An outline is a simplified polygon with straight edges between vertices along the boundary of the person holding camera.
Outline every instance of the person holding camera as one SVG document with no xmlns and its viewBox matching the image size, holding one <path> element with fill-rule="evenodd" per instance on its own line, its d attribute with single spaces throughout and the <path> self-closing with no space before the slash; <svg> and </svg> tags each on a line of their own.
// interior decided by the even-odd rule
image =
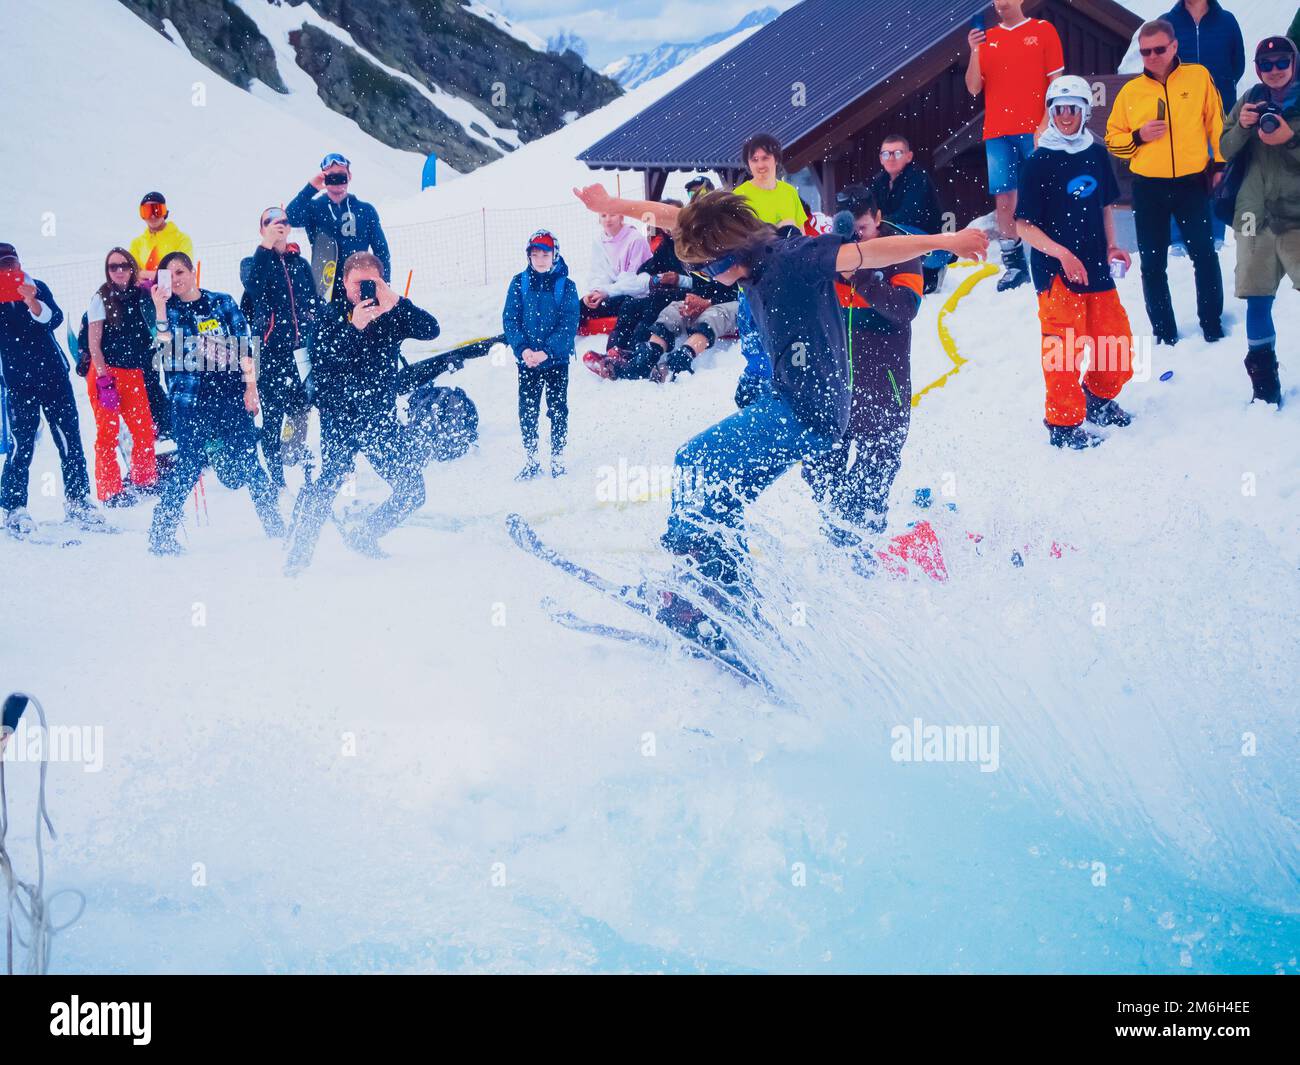
<svg viewBox="0 0 1300 1065">
<path fill-rule="evenodd" d="M 310 367 L 308 348 L 317 311 L 317 297 L 309 265 L 304 260 L 297 245 L 288 242 L 290 227 L 285 210 L 268 206 L 260 217 L 260 242 L 253 255 L 240 263 L 244 290 L 241 306 L 260 345 L 259 387 L 263 421 L 261 444 L 269 475 L 277 489 L 285 488 L 284 465 L 296 465 L 306 455 L 305 444 L 310 404 L 304 386 Z M 282 455 L 282 433 L 287 431 L 291 450 Z"/>
<path fill-rule="evenodd" d="M 1244 362 L 1252 384 L 1253 400 L 1281 406 L 1281 391 L 1272 308 L 1278 288 L 1285 277 L 1300 289 L 1300 81 L 1297 77 L 1297 47 L 1288 37 L 1278 36 L 1264 39 L 1256 50 L 1255 65 L 1261 84 L 1250 90 L 1234 109 L 1225 126 L 1221 147 L 1226 159 L 1236 160 L 1248 152 L 1245 174 L 1236 197 L 1234 224 L 1237 245 L 1236 296 L 1247 301 L 1247 354 Z"/>
<path fill-rule="evenodd" d="M 399 298 L 384 280 L 384 264 L 371 252 L 356 252 L 345 260 L 342 270 L 342 297 L 320 311 L 312 354 L 314 400 L 321 416 L 322 466 L 318 480 L 303 487 L 296 503 L 285 575 L 294 577 L 309 565 L 323 524 L 331 515 L 334 500 L 353 468 L 356 455 L 364 454 L 378 474 L 393 488 L 391 496 L 362 519 L 343 526 L 344 540 L 351 548 L 370 557 L 383 557 L 377 541 L 425 503 L 424 456 L 415 433 L 397 418 L 397 377 L 401 343 L 407 339 L 432 340 L 439 336 L 440 328 L 434 316 L 405 298 Z"/>
<path fill-rule="evenodd" d="M 391 274 L 390 250 L 377 211 L 372 204 L 360 200 L 349 192 L 351 178 L 350 161 L 338 152 L 327 154 L 321 161 L 320 169 L 286 207 L 289 225 L 306 229 L 313 251 L 312 262 L 318 293 L 325 302 L 340 298 L 339 286 L 335 284 L 337 266 L 359 251 L 372 252 L 381 264 L 382 280 L 389 281 Z"/>
</svg>

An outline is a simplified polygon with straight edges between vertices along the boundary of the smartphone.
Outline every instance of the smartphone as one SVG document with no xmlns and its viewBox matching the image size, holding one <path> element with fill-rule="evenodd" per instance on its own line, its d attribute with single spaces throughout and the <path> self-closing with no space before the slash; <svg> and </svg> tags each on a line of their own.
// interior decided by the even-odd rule
<svg viewBox="0 0 1300 1065">
<path fill-rule="evenodd" d="M 376 300 L 377 296 L 377 288 L 375 280 L 364 280 L 360 282 L 359 288 L 360 296 L 363 301 L 370 300 Z"/>
<path fill-rule="evenodd" d="M 0 303 L 12 303 L 19 302 L 23 299 L 18 290 L 25 280 L 25 273 L 20 269 L 0 270 Z"/>
<path fill-rule="evenodd" d="M 1166 105 L 1164 100 L 1157 100 L 1157 121 L 1164 121 L 1166 117 Z"/>
<path fill-rule="evenodd" d="M 986 16 L 984 12 L 979 12 L 971 19 L 970 28 L 981 33 L 986 32 Z"/>
<path fill-rule="evenodd" d="M 164 292 L 170 294 L 172 290 L 172 283 L 170 270 L 165 268 L 160 268 L 156 274 L 155 283 Z"/>
</svg>

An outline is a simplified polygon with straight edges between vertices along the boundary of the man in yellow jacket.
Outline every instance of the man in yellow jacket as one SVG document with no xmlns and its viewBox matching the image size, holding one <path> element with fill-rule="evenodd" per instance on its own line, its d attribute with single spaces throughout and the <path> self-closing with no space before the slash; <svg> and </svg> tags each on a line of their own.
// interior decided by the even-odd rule
<svg viewBox="0 0 1300 1065">
<path fill-rule="evenodd" d="M 1106 145 L 1113 154 L 1128 162 L 1133 175 L 1134 212 L 1146 308 L 1157 343 L 1175 344 L 1179 338 L 1166 274 L 1171 217 L 1177 222 L 1194 267 L 1199 322 L 1208 342 L 1222 339 L 1223 280 L 1211 229 L 1211 191 L 1219 180 L 1223 159 L 1218 148 L 1223 120 L 1222 102 L 1207 68 L 1178 60 L 1175 29 L 1164 19 L 1146 23 L 1139 32 L 1139 45 L 1145 72 L 1124 85 L 1115 98 L 1107 126 Z"/>
<path fill-rule="evenodd" d="M 150 192 L 145 195 L 140 204 L 140 214 L 146 225 L 145 231 L 131 242 L 130 251 L 138 266 L 141 279 L 151 281 L 155 278 L 159 263 L 169 253 L 181 251 L 193 260 L 194 254 L 191 238 L 169 219 L 169 213 L 164 196 L 158 192 Z"/>
</svg>

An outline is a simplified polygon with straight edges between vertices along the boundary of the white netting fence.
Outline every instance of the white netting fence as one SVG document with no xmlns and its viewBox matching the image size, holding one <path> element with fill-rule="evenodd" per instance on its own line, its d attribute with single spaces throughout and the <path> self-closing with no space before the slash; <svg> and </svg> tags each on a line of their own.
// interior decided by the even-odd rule
<svg viewBox="0 0 1300 1065">
<path fill-rule="evenodd" d="M 591 249 L 598 225 L 596 217 L 576 201 L 557 205 L 514 209 L 486 209 L 413 225 L 385 227 L 392 259 L 392 285 L 400 294 L 406 287 L 408 274 L 413 274 L 412 291 L 427 295 L 438 290 L 482 286 L 504 287 L 512 276 L 524 267 L 526 239 L 537 229 L 546 228 L 556 235 L 571 275 L 580 288 L 590 266 Z M 26 271 L 46 282 L 71 323 L 79 320 L 95 289 L 104 282 L 103 256 L 73 261 L 23 261 Z M 236 242 L 196 245 L 195 254 L 204 288 L 242 295 L 238 264 L 256 250 L 255 238 Z M 292 238 L 302 243 L 304 256 L 311 257 L 303 230 L 295 230 Z"/>
</svg>

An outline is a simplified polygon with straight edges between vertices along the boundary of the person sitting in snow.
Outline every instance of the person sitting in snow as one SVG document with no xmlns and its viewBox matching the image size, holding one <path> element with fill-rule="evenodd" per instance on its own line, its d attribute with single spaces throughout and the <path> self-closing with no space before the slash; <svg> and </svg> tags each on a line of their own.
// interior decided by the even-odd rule
<svg viewBox="0 0 1300 1065">
<path fill-rule="evenodd" d="M 653 256 L 647 239 L 637 228 L 624 222 L 623 216 L 603 213 L 600 217 L 601 232 L 594 241 L 587 292 L 581 299 L 580 320 L 583 325 L 593 319 L 616 316 L 629 295 L 642 292 L 646 279 L 638 275 L 638 269 Z"/>
<path fill-rule="evenodd" d="M 527 244 L 528 267 L 510 281 L 503 313 L 503 331 L 519 365 L 518 408 L 526 461 L 516 480 L 531 480 L 541 473 L 537 457 L 540 406 L 544 391 L 551 430 L 551 475 L 556 478 L 566 473 L 562 458 L 567 438 L 569 362 L 574 354 L 580 312 L 577 290 L 569 276 L 555 236 L 544 229 L 534 233 Z"/>
<path fill-rule="evenodd" d="M 1042 339 L 1042 364 L 1046 387 L 1045 423 L 1052 446 L 1082 449 L 1100 444 L 1102 438 L 1082 426 L 1085 420 L 1099 426 L 1128 426 L 1132 420 L 1115 399 L 1132 376 L 1132 328 L 1113 281 L 1110 264 L 1118 261 L 1125 270 L 1132 264 L 1130 254 L 1118 246 L 1112 207 L 1120 195 L 1107 151 L 1086 127 L 1093 100 L 1088 82 L 1076 76 L 1062 76 L 1053 81 L 1047 92 L 1048 127 L 1022 168 L 1016 216 L 1018 237 L 1031 247 L 1031 272 L 1038 294 Z M 1090 367 L 1080 383 L 1078 363 L 1085 347 L 1091 350 Z"/>
<path fill-rule="evenodd" d="M 912 396 L 910 369 L 911 324 L 920 309 L 923 287 L 922 259 L 914 258 L 881 268 L 843 272 L 836 279 L 836 291 L 844 313 L 849 345 L 852 392 L 848 429 L 832 449 L 804 460 L 802 472 L 823 514 L 825 535 L 836 545 L 858 546 L 864 533 L 884 533 L 890 492 L 901 463 L 901 453 L 909 431 Z M 870 189 L 860 185 L 842 189 L 836 200 L 844 208 L 835 218 L 835 233 L 864 242 L 903 231 L 882 220 L 881 207 Z"/>
</svg>

